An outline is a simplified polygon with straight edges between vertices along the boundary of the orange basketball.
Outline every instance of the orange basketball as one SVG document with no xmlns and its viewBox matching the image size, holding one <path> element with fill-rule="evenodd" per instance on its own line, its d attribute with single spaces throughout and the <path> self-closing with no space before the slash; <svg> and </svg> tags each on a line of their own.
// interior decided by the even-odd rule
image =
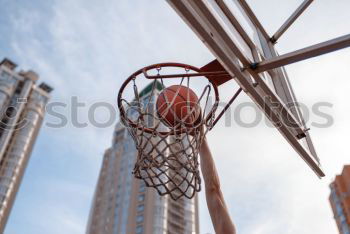
<svg viewBox="0 0 350 234">
<path fill-rule="evenodd" d="M 156 105 L 158 115 L 164 124 L 171 127 L 181 127 L 180 123 L 184 123 L 186 127 L 193 126 L 199 118 L 201 113 L 200 107 L 198 102 L 198 98 L 194 91 L 189 88 L 185 86 L 179 85 L 172 85 L 162 91 L 157 100 Z"/>
</svg>

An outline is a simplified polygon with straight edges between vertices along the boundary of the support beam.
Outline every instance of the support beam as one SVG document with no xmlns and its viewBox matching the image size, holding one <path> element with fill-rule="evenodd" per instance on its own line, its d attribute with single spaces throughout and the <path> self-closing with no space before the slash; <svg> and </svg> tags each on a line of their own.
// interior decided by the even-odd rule
<svg viewBox="0 0 350 234">
<path fill-rule="evenodd" d="M 343 36 L 321 43 L 308 47 L 289 53 L 269 59 L 263 61 L 259 63 L 252 64 L 251 68 L 255 71 L 262 72 L 273 69 L 304 60 L 321 55 L 345 48 L 350 46 L 350 34 Z"/>
<path fill-rule="evenodd" d="M 271 40 L 272 43 L 278 42 L 277 41 L 281 36 L 295 21 L 306 9 L 313 1 L 314 0 L 304 0 L 304 1 L 296 10 L 286 21 L 277 31 L 272 37 Z"/>
<path fill-rule="evenodd" d="M 248 4 L 245 0 L 234 0 L 234 2 L 237 2 L 241 8 L 242 8 L 245 13 L 249 18 L 250 20 L 255 26 L 262 34 L 266 39 L 266 40 L 270 40 L 270 37 L 263 26 L 262 25 L 252 10 Z"/>
<path fill-rule="evenodd" d="M 224 0 L 216 0 L 216 2 L 222 11 L 229 21 L 242 37 L 246 44 L 253 50 L 257 47 L 256 46 L 252 40 L 250 38 L 246 31 L 241 25 L 227 5 Z"/>
<path fill-rule="evenodd" d="M 201 22 L 200 23 L 205 25 L 211 29 L 212 30 L 216 29 L 215 30 L 219 33 L 218 34 L 222 39 L 222 44 L 224 44 L 228 45 L 228 48 L 232 48 L 235 52 L 235 54 L 243 65 L 244 66 L 252 62 L 249 57 L 246 56 L 238 47 L 230 37 L 227 33 L 225 29 L 219 22 L 204 2 L 195 0 L 197 1 L 188 0 L 189 5 L 191 5 L 191 6 L 201 18 Z"/>
</svg>

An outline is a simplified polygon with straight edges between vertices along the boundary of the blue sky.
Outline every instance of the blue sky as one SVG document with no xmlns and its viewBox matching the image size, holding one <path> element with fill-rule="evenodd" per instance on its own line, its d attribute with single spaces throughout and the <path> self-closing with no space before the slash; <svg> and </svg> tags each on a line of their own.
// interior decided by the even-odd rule
<svg viewBox="0 0 350 234">
<path fill-rule="evenodd" d="M 116 107 L 116 96 L 121 83 L 129 74 L 143 66 L 164 61 L 173 61 L 186 63 L 200 67 L 214 58 L 201 42 L 164 1 L 126 0 L 115 1 L 99 0 L 36 0 L 32 1 L 0 0 L 0 57 L 7 57 L 19 64 L 21 69 L 32 69 L 40 74 L 42 80 L 53 86 L 52 100 L 66 103 L 68 107 L 57 109 L 69 119 L 67 126 L 57 129 L 43 126 L 36 144 L 7 226 L 5 234 L 33 234 L 84 233 L 93 194 L 104 150 L 110 147 L 114 125 L 107 128 L 96 128 L 90 124 L 84 128 L 75 128 L 71 122 L 71 98 L 75 96 L 86 105 L 78 110 L 79 122 L 87 122 L 88 106 L 99 101 L 109 102 Z M 277 132 L 263 124 L 250 129 L 240 127 L 233 123 L 230 128 L 219 124 L 208 136 L 219 171 L 226 200 L 239 233 L 336 233 L 336 228 L 327 198 L 329 192 L 328 185 L 336 173 L 340 172 L 343 164 L 350 163 L 347 144 L 350 110 L 347 101 L 350 97 L 350 73 L 347 68 L 350 57 L 350 51 L 347 49 L 336 53 L 289 66 L 287 68 L 299 100 L 309 106 L 319 101 L 331 102 L 334 107 L 324 110 L 333 116 L 335 124 L 325 129 L 312 129 L 313 139 L 327 175 L 325 179 L 319 181 Z M 281 39 L 276 47 L 283 53 L 349 33 L 350 3 L 346 0 L 332 1 L 315 1 L 310 8 Z M 302 1 L 298 0 L 282 1 L 278 0 L 258 1 L 251 0 L 250 3 L 271 35 Z M 201 233 L 213 233 L 203 194 L 200 194 Z M 106 121 L 106 113 L 102 110 L 96 114 L 97 121 Z M 238 103 L 250 101 L 243 95 L 238 98 Z M 241 115 L 249 121 L 252 114 L 248 111 Z M 56 118 L 48 115 L 46 122 L 56 122 Z M 323 121 L 312 115 L 311 121 Z M 222 139 L 228 139 L 226 144 Z"/>
</svg>

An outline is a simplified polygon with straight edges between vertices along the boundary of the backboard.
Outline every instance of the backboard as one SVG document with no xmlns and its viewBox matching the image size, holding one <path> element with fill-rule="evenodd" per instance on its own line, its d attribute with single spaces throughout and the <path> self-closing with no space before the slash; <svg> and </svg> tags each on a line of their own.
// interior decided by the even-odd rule
<svg viewBox="0 0 350 234">
<path fill-rule="evenodd" d="M 221 65 L 250 97 L 271 121 L 283 136 L 301 157 L 320 178 L 325 175 L 320 166 L 320 162 L 315 150 L 308 130 L 299 107 L 286 71 L 283 66 L 295 62 L 346 47 L 350 45 L 350 39 L 349 35 L 284 55 L 280 57 L 273 46 L 275 42 L 310 4 L 310 0 L 305 1 L 282 26 L 274 36 L 269 36 L 245 0 L 168 0 L 168 2 L 205 44 L 215 57 Z"/>
</svg>

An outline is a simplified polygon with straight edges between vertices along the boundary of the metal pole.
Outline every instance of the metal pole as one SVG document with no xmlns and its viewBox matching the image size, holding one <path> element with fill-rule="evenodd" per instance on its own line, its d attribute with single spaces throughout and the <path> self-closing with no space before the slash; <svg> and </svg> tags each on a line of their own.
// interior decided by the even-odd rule
<svg viewBox="0 0 350 234">
<path fill-rule="evenodd" d="M 256 46 L 252 40 L 250 38 L 244 29 L 235 17 L 225 2 L 221 0 L 216 0 L 216 2 L 224 14 L 230 22 L 242 37 L 246 44 L 247 43 L 251 49 L 252 50 L 254 50 Z"/>
<path fill-rule="evenodd" d="M 268 59 L 256 64 L 252 64 L 251 68 L 255 71 L 262 72 L 287 65 L 321 55 L 345 48 L 350 46 L 350 34 L 343 36 L 321 43 L 311 46 L 289 53 L 279 56 Z"/>
<path fill-rule="evenodd" d="M 198 14 L 201 15 L 202 19 L 208 19 L 209 22 L 213 29 L 217 30 L 220 34 L 224 42 L 224 43 L 229 45 L 229 47 L 234 48 L 236 52 L 236 56 L 239 58 L 243 65 L 249 63 L 250 59 L 239 49 L 226 32 L 226 31 L 222 25 L 217 21 L 215 17 L 212 13 L 206 6 L 204 2 L 200 1 L 189 1 L 189 3 Z"/>
<path fill-rule="evenodd" d="M 263 35 L 267 40 L 270 40 L 270 37 L 263 26 L 262 25 L 254 13 L 245 0 L 234 0 L 234 2 L 237 2 L 241 7 L 244 11 L 250 20 Z"/>
<path fill-rule="evenodd" d="M 214 122 L 210 129 L 211 130 L 221 118 L 226 111 L 235 100 L 241 92 L 242 90 L 242 88 L 239 88 L 237 91 L 226 106 L 224 108 L 217 117 Z"/>
<path fill-rule="evenodd" d="M 229 75 L 229 73 L 225 71 L 219 71 L 207 72 L 189 73 L 170 74 L 164 75 L 148 75 L 146 70 L 143 71 L 144 76 L 148 79 L 155 79 L 166 78 L 170 78 L 189 77 L 196 77 L 203 76 L 207 77 L 216 76 Z"/>
<path fill-rule="evenodd" d="M 270 39 L 272 43 L 278 42 L 277 41 L 281 36 L 294 22 L 306 9 L 313 1 L 314 0 L 305 0 L 296 10 L 286 21 L 277 31 L 272 37 L 272 38 Z"/>
</svg>

